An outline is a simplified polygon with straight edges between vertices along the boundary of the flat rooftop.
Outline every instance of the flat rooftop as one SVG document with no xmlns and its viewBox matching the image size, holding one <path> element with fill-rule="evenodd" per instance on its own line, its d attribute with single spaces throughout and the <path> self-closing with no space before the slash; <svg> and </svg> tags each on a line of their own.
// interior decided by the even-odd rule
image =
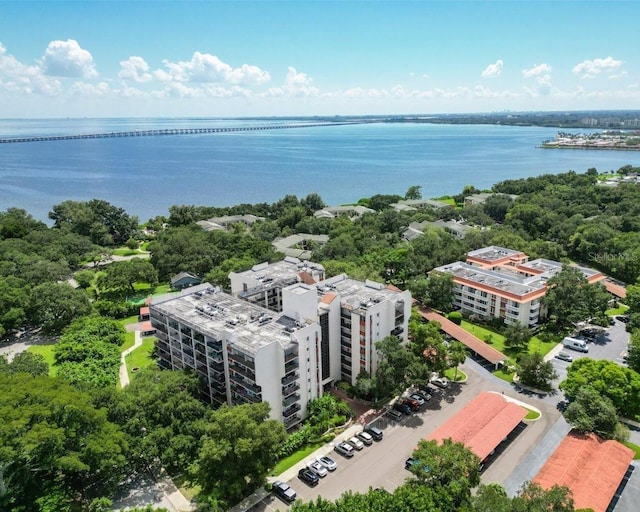
<svg viewBox="0 0 640 512">
<path fill-rule="evenodd" d="M 519 264 L 517 268 L 521 270 L 528 271 L 533 274 L 544 274 L 549 278 L 562 270 L 563 263 L 546 259 L 540 258 L 532 261 Z M 573 266 L 580 270 L 586 279 L 588 279 L 601 273 L 599 271 L 586 267 L 575 265 Z"/>
<path fill-rule="evenodd" d="M 471 282 L 479 288 L 486 288 L 505 293 L 519 297 L 523 297 L 533 292 L 543 291 L 546 286 L 546 280 L 538 276 L 529 277 L 521 275 L 515 272 L 511 272 L 502 270 L 490 270 L 459 261 L 436 268 L 435 271 L 443 272 L 452 274 L 456 278 Z"/>
<path fill-rule="evenodd" d="M 368 280 L 364 282 L 348 278 L 345 274 L 328 279 L 316 286 L 321 297 L 329 293 L 338 294 L 342 305 L 354 309 L 371 307 L 374 304 L 397 297 L 400 292 L 391 289 L 383 284 Z"/>
<path fill-rule="evenodd" d="M 501 260 L 508 257 L 515 257 L 526 256 L 523 252 L 497 246 L 490 246 L 472 251 L 467 254 L 468 257 L 480 259 L 489 262 Z"/>
<path fill-rule="evenodd" d="M 287 349 L 293 342 L 291 333 L 295 331 L 296 321 L 284 315 L 266 309 L 223 292 L 208 283 L 190 288 L 178 296 L 170 296 L 156 300 L 151 304 L 151 308 L 172 317 L 204 334 L 216 339 L 228 338 L 242 351 L 249 354 L 254 354 L 260 349 L 275 342 Z"/>
<path fill-rule="evenodd" d="M 324 274 L 324 267 L 320 264 L 292 257 L 287 257 L 283 260 L 272 263 L 263 263 L 256 265 L 249 270 L 242 272 L 238 272 L 237 275 L 250 277 L 265 284 L 271 283 L 286 286 L 298 282 L 299 272 L 305 272 L 314 276 L 318 274 Z"/>
<path fill-rule="evenodd" d="M 590 508 L 597 512 L 605 512 L 614 496 L 617 489 L 625 476 L 634 455 L 632 450 L 615 441 L 604 441 L 594 434 L 580 435 L 572 432 L 566 437 L 547 461 L 533 480 L 547 490 L 554 485 L 567 486 L 572 492 L 576 510 L 586 508 Z"/>
</svg>

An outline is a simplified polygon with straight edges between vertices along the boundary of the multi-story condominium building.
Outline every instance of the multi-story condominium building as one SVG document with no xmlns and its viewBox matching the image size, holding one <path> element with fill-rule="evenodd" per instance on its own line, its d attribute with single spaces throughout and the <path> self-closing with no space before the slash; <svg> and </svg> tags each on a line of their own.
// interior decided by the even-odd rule
<svg viewBox="0 0 640 512">
<path fill-rule="evenodd" d="M 289 258 L 283 262 L 259 265 L 250 271 L 231 275 L 236 297 L 207 284 L 189 288 L 180 295 L 156 299 L 150 304 L 150 319 L 157 332 L 157 348 L 161 367 L 173 369 L 192 369 L 201 376 L 206 385 L 206 400 L 220 404 L 268 401 L 271 405 L 271 417 L 281 420 L 287 428 L 293 427 L 305 417 L 309 401 L 322 395 L 324 387 L 341 379 L 353 384 L 362 370 L 374 375 L 378 364 L 377 342 L 392 334 L 406 342 L 411 303 L 411 293 L 371 281 L 360 282 L 341 275 L 314 284 L 315 278 L 325 277 L 321 266 Z"/>
<path fill-rule="evenodd" d="M 223 292 L 208 284 L 192 287 L 179 295 L 156 299 L 150 304 L 150 319 L 156 330 L 159 366 L 170 369 L 189 369 L 194 371 L 204 380 L 206 392 L 204 398 L 213 403 L 229 405 L 265 401 L 271 405 L 270 416 L 283 422 L 288 429 L 294 426 L 306 415 L 307 402 L 322 395 L 321 376 L 323 372 L 320 350 L 321 331 L 316 316 L 318 298 L 316 288 L 298 282 L 283 291 L 283 312 L 278 314 Z"/>
<path fill-rule="evenodd" d="M 319 264 L 300 260 L 294 257 L 286 257 L 283 261 L 272 263 L 261 263 L 244 272 L 231 272 L 229 276 L 231 284 L 231 291 L 233 295 L 276 312 L 282 311 L 282 290 L 286 287 L 296 283 L 301 282 L 312 285 L 323 280 L 325 276 L 324 268 Z"/>
<path fill-rule="evenodd" d="M 320 310 L 321 325 L 325 314 L 330 346 L 331 366 L 331 377 L 335 380 L 344 380 L 354 385 L 360 372 L 365 371 L 371 375 L 375 374 L 378 364 L 378 355 L 375 344 L 384 338 L 391 335 L 397 336 L 405 343 L 408 338 L 408 322 L 411 312 L 411 296 L 409 292 L 368 280 L 364 282 L 350 279 L 344 274 L 326 280 L 318 285 L 318 289 L 322 296 Z"/>
<path fill-rule="evenodd" d="M 466 315 L 487 318 L 502 318 L 506 324 L 518 323 L 528 326 L 536 326 L 546 315 L 546 310 L 541 300 L 547 292 L 547 281 L 562 269 L 562 263 L 544 259 L 528 261 L 528 256 L 522 252 L 494 246 L 469 252 L 465 263 L 459 261 L 436 268 L 431 272 L 443 272 L 452 274 L 454 283 L 454 306 Z M 589 283 L 604 281 L 606 276 L 595 270 L 583 267 L 578 267 Z"/>
</svg>

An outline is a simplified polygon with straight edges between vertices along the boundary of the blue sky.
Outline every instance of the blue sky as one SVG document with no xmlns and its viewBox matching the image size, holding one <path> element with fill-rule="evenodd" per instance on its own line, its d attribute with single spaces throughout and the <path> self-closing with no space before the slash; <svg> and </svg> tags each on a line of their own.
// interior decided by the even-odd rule
<svg viewBox="0 0 640 512">
<path fill-rule="evenodd" d="M 294 115 L 409 114 L 543 110 L 640 109 L 640 1 L 528 1 L 402 1 L 248 0 L 220 1 L 161 0 L 157 1 L 0 1 L 0 117 L 233 116 Z"/>
</svg>

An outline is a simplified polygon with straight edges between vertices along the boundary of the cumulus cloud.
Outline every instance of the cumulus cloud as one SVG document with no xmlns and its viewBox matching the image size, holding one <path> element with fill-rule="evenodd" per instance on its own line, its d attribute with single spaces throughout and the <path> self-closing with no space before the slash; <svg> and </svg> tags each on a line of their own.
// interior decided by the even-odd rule
<svg viewBox="0 0 640 512">
<path fill-rule="evenodd" d="M 42 59 L 42 69 L 45 75 L 66 78 L 92 78 L 97 76 L 92 56 L 90 52 L 81 48 L 77 41 L 70 39 L 66 41 L 56 40 L 50 42 Z"/>
<path fill-rule="evenodd" d="M 610 56 L 603 59 L 599 58 L 591 60 L 585 60 L 575 66 L 572 70 L 573 73 L 581 76 L 581 78 L 586 78 L 588 79 L 593 78 L 603 72 L 611 72 L 621 67 L 624 61 L 614 59 Z"/>
<path fill-rule="evenodd" d="M 132 56 L 128 59 L 120 62 L 121 69 L 118 75 L 119 78 L 127 80 L 132 80 L 138 83 L 142 83 L 150 81 L 152 79 L 152 75 L 149 71 L 149 67 L 146 61 L 142 57 L 136 56 Z"/>
<path fill-rule="evenodd" d="M 41 94 L 47 96 L 55 96 L 61 92 L 61 86 L 60 82 L 54 79 L 44 76 L 41 69 L 37 66 L 28 66 L 18 61 L 14 56 L 9 54 L 4 46 L 0 42 L 0 87 L 9 92 L 21 94 Z"/>
<path fill-rule="evenodd" d="M 200 52 L 195 52 L 189 61 L 172 62 L 164 59 L 163 63 L 168 70 L 157 70 L 154 74 L 160 80 L 166 82 L 180 82 L 225 84 L 262 85 L 270 80 L 270 74 L 256 66 L 244 64 L 238 68 L 234 68 L 214 55 Z"/>
<path fill-rule="evenodd" d="M 543 63 L 544 64 L 535 65 L 531 68 L 522 70 L 523 77 L 528 78 L 541 75 L 548 75 L 552 70 L 551 66 L 547 64 Z"/>
<path fill-rule="evenodd" d="M 500 75 L 503 69 L 503 61 L 500 59 L 493 64 L 488 65 L 480 75 L 484 78 L 496 77 Z"/>
</svg>

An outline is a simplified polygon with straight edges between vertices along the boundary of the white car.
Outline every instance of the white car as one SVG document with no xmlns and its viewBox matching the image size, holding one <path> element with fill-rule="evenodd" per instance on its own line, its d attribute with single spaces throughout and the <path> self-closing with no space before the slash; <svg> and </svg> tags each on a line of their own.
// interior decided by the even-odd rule
<svg viewBox="0 0 640 512">
<path fill-rule="evenodd" d="M 441 388 L 446 388 L 449 386 L 450 382 L 446 377 L 438 377 L 432 380 L 431 379 L 431 384 Z"/>
<path fill-rule="evenodd" d="M 355 436 L 348 439 L 347 442 L 357 450 L 361 450 L 365 447 L 364 446 L 363 442 Z"/>
<path fill-rule="evenodd" d="M 314 461 L 310 463 L 309 463 L 307 467 L 315 473 L 321 478 L 324 478 L 328 473 L 327 469 L 323 464 L 318 461 Z"/>
<path fill-rule="evenodd" d="M 327 456 L 322 456 L 317 458 L 317 462 L 318 462 L 324 466 L 328 471 L 335 471 L 337 468 L 337 464 L 331 457 Z"/>
</svg>

